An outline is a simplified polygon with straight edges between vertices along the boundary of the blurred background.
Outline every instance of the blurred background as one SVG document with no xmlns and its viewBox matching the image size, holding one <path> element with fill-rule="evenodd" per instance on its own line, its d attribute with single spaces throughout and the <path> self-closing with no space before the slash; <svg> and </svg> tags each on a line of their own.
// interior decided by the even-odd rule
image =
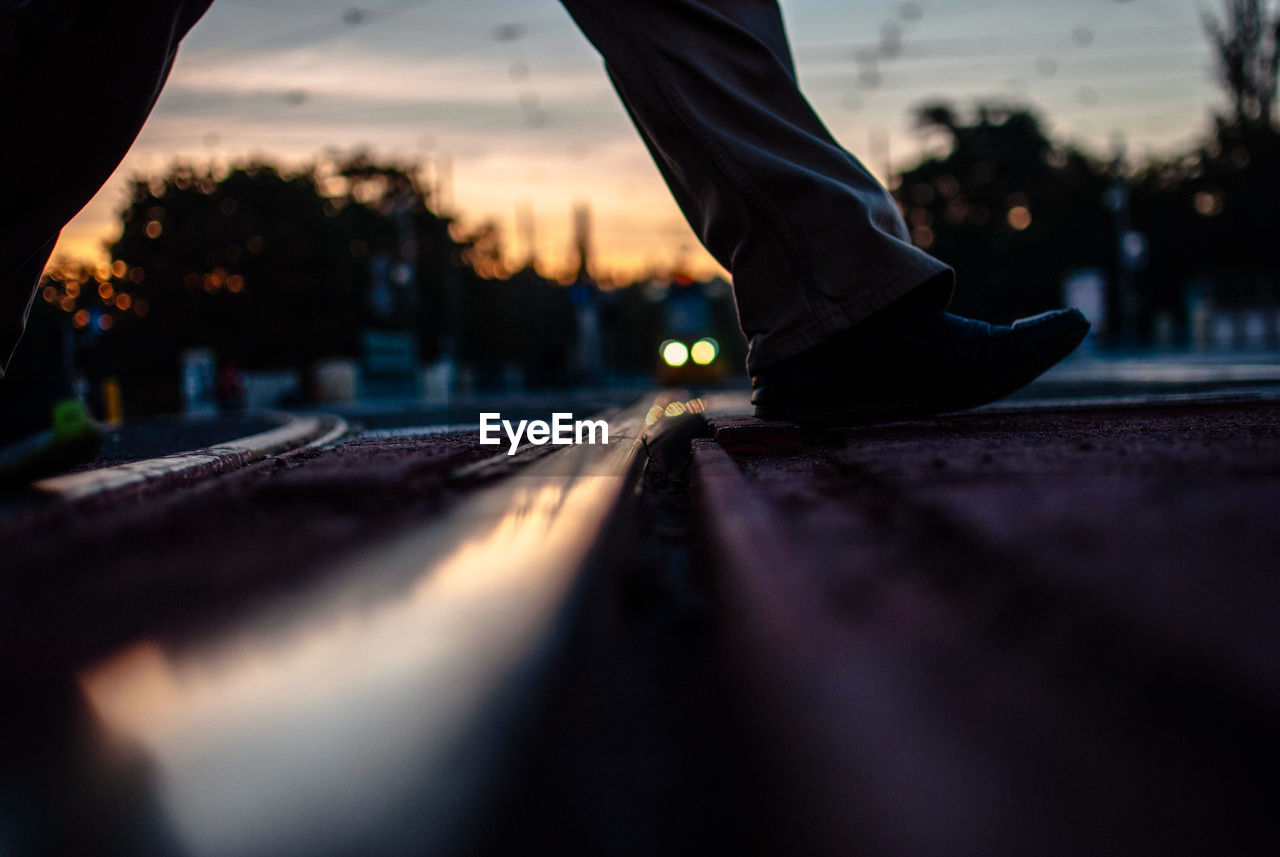
<svg viewBox="0 0 1280 857">
<path fill-rule="evenodd" d="M 70 331 L 83 388 L 103 416 L 396 398 L 441 403 L 457 395 L 740 381 L 744 353 L 726 273 L 707 256 L 685 224 L 606 80 L 599 60 L 555 0 L 387 0 L 362 6 L 328 0 L 220 0 L 186 40 L 167 89 L 136 145 L 106 187 L 64 232 L 33 310 Z M 895 192 L 918 245 L 959 269 L 958 311 L 1000 321 L 1071 303 L 1095 322 L 1091 355 L 1272 353 L 1280 349 L 1280 299 L 1270 247 L 1280 221 L 1280 134 L 1275 119 L 1279 7 L 1268 0 L 890 0 L 859 3 L 785 0 L 802 85 L 837 138 Z"/>
</svg>

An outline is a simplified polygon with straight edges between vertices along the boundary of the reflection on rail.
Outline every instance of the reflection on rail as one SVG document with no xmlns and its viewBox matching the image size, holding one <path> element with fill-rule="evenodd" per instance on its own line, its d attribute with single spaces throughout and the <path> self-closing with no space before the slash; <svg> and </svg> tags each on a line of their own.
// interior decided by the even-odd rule
<svg viewBox="0 0 1280 857">
<path fill-rule="evenodd" d="M 108 730 L 146 754 L 165 819 L 180 853 L 199 855 L 371 853 L 397 851 L 410 842 L 423 853 L 447 853 L 470 834 L 467 809 L 498 777 L 509 722 L 523 704 L 519 690 L 553 651 L 576 582 L 638 471 L 641 427 L 653 413 L 648 401 L 611 421 L 609 446 L 569 448 L 468 500 L 439 521 L 339 567 L 321 590 L 238 624 L 231 631 L 190 650 L 169 650 L 154 642 L 139 643 L 82 674 L 83 691 Z M 651 406 L 665 417 L 673 404 L 664 398 Z"/>
</svg>

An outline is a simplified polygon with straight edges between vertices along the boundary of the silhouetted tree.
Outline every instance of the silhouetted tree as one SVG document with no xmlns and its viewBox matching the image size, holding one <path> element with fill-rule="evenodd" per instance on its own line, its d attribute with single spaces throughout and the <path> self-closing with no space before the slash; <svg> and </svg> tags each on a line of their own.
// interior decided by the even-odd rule
<svg viewBox="0 0 1280 857">
<path fill-rule="evenodd" d="M 313 169 L 284 176 L 271 165 L 256 163 L 234 168 L 221 178 L 187 166 L 175 166 L 164 177 L 135 180 L 131 201 L 122 213 L 123 232 L 111 248 L 113 270 L 124 288 L 151 305 L 148 319 L 120 343 L 124 371 L 136 377 L 127 390 L 139 390 L 138 377 L 153 371 L 173 372 L 183 348 L 206 347 L 246 368 L 305 366 L 320 356 L 355 354 L 366 276 L 361 250 L 370 240 L 379 241 L 377 231 L 320 192 Z"/>
<path fill-rule="evenodd" d="M 1280 185 L 1280 135 L 1274 126 L 1239 122 L 1219 116 L 1209 139 L 1190 154 L 1146 166 L 1135 178 L 1134 221 L 1151 236 L 1151 268 L 1139 282 L 1148 282 L 1145 291 L 1155 297 L 1153 278 L 1166 281 L 1162 288 L 1176 290 L 1192 279 L 1208 287 L 1218 303 L 1246 305 L 1275 301 L 1277 266 L 1273 250 L 1274 237 L 1280 225 L 1280 200 L 1272 190 Z M 1176 311 L 1177 300 L 1156 300 Z"/>
<path fill-rule="evenodd" d="M 1101 200 L 1109 180 L 1104 166 L 1077 150 L 1054 146 L 1037 115 L 1027 108 L 1001 104 L 979 104 L 967 119 L 948 103 L 930 103 L 916 110 L 916 123 L 923 133 L 941 133 L 946 143 L 945 155 L 929 158 L 903 174 L 896 194 L 917 245 L 956 267 L 961 280 L 956 299 L 956 310 L 994 319 L 1009 318 L 1060 306 L 1062 280 L 1067 271 L 1085 265 L 1106 265 L 1113 256 L 1109 217 Z"/>
<path fill-rule="evenodd" d="M 1224 0 L 1224 21 L 1207 12 L 1202 15 L 1205 29 L 1215 51 L 1219 77 L 1231 100 L 1233 112 L 1231 118 L 1235 124 L 1272 126 L 1274 120 L 1273 110 L 1277 91 L 1277 76 L 1280 71 L 1280 11 L 1275 10 L 1269 0 Z"/>
</svg>

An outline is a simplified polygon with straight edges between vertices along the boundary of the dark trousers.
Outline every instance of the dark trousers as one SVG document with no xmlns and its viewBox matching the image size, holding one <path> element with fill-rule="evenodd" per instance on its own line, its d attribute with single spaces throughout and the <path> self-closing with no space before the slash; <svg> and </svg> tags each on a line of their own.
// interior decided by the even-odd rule
<svg viewBox="0 0 1280 857">
<path fill-rule="evenodd" d="M 40 274 L 62 227 L 94 196 L 122 160 L 151 111 L 170 70 L 181 40 L 213 0 L 32 0 L 28 4 L 9 0 L 0 6 L 0 230 L 0 370 L 5 366 L 21 335 Z"/>
<path fill-rule="evenodd" d="M 912 246 L 898 207 L 862 164 L 835 141 L 799 90 L 777 0 L 561 0 L 603 57 L 608 73 L 685 216 L 709 251 L 732 273 L 740 322 L 749 342 L 748 368 L 752 371 L 794 355 L 851 326 L 892 301 L 928 283 L 942 303 L 950 293 L 951 270 Z M 212 0 L 131 0 L 83 7 L 109 7 L 112 12 L 84 11 L 68 32 L 44 33 L 30 27 L 7 64 L 0 116 L 21 117 L 22 129 L 0 141 L 9 150 L 6 164 L 25 164 L 0 214 L 0 358 L 16 343 L 38 273 L 60 228 L 89 200 L 124 156 L 155 101 L 182 37 Z M 94 117 L 92 132 L 76 138 L 49 132 L 59 116 Z M 78 63 L 39 60 L 50 55 L 94 57 L 105 43 L 111 52 L 88 68 Z"/>
</svg>

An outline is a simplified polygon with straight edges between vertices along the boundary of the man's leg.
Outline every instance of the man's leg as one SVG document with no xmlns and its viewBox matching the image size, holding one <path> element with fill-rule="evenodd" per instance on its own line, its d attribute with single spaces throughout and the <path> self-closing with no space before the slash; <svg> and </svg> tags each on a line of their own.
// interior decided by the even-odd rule
<svg viewBox="0 0 1280 857">
<path fill-rule="evenodd" d="M 774 0 L 562 0 L 577 22 L 603 55 L 613 81 L 687 218 L 711 253 L 733 274 L 740 319 L 750 345 L 748 368 L 753 371 L 806 350 L 929 281 L 937 282 L 938 303 L 945 305 L 952 276 L 947 266 L 913 247 L 896 203 L 858 160 L 835 141 L 799 90 L 781 15 Z"/>
<path fill-rule="evenodd" d="M 747 366 L 752 375 L 757 412 L 814 422 L 871 421 L 958 409 L 1007 395 L 1073 350 L 1088 328 L 1081 316 L 1070 312 L 1013 328 L 997 328 L 945 314 L 954 278 L 949 267 L 914 247 L 895 202 L 856 159 L 836 143 L 799 90 L 781 16 L 776 0 L 561 0 L 602 56 L 617 90 L 686 217 L 710 252 L 732 273 L 740 321 L 749 342 Z"/>
<path fill-rule="evenodd" d="M 166 79 L 180 41 L 213 0 L 131 0 L 121 3 L 102 3 L 91 0 L 49 0 L 0 9 L 0 113 L 6 128 L 0 139 L 0 161 L 6 165 L 1 183 L 4 206 L 0 213 L 0 377 L 20 336 L 38 275 L 61 228 L 92 198 L 123 158 L 145 122 Z"/>
<path fill-rule="evenodd" d="M 89 0 L 1 0 L 0 5 L 0 114 L 6 126 L 0 137 L 0 160 L 6 165 L 0 186 L 4 207 L 0 211 L 0 482 L 24 481 L 92 455 L 101 433 L 73 392 L 60 330 L 43 331 L 17 361 L 9 362 L 23 330 L 40 275 L 63 225 L 88 202 L 119 164 L 144 124 L 170 70 L 179 42 L 213 0 L 131 0 L 121 3 L 102 3 Z"/>
</svg>

